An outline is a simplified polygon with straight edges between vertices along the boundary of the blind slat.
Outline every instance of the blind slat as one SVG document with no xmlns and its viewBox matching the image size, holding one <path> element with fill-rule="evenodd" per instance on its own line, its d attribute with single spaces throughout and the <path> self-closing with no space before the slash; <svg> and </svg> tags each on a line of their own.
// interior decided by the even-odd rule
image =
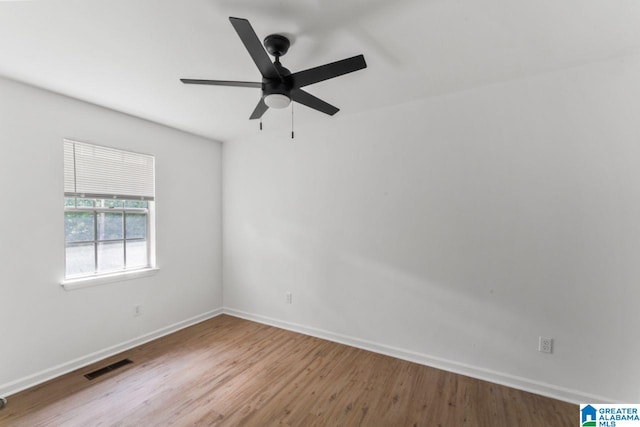
<svg viewBox="0 0 640 427">
<path fill-rule="evenodd" d="M 72 196 L 111 198 L 127 198 L 147 200 L 154 200 L 155 189 L 154 184 L 154 156 L 130 152 L 112 148 L 68 140 L 64 140 L 64 190 L 66 195 Z"/>
</svg>

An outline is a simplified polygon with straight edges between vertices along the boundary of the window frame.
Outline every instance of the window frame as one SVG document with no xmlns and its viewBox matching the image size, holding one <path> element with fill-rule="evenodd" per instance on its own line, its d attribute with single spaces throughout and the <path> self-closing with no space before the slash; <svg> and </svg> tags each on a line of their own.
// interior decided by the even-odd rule
<svg viewBox="0 0 640 427">
<path fill-rule="evenodd" d="M 63 138 L 64 163 L 63 232 L 63 266 L 60 284 L 66 291 L 106 283 L 122 281 L 154 274 L 158 271 L 156 257 L 155 155 Z M 79 235 L 72 231 L 69 235 L 79 240 L 68 240 L 68 216 L 68 212 L 89 213 L 92 220 L 86 219 L 86 224 L 93 220 L 92 236 L 88 232 L 83 236 L 83 228 L 77 229 Z M 68 248 L 86 246 L 85 258 L 89 271 L 80 272 L 85 266 L 68 273 Z M 127 237 L 127 216 L 131 214 L 142 214 L 146 216 L 144 237 Z M 146 248 L 137 247 L 138 261 L 145 255 L 146 266 L 141 263 L 127 268 L 128 247 L 137 242 L 146 242 Z M 117 260 L 104 251 L 105 245 L 117 242 Z M 120 224 L 109 223 L 106 214 L 121 214 Z M 112 234 L 107 238 L 100 239 L 99 230 Z M 138 235 L 142 228 L 133 227 L 131 235 Z M 93 237 L 87 240 L 80 240 L 81 237 Z M 146 204 L 131 203 L 127 202 L 143 202 Z M 100 265 L 101 260 L 108 263 Z M 119 225 L 123 229 L 120 235 Z"/>
<path fill-rule="evenodd" d="M 153 208 L 152 202 L 148 202 L 148 208 L 141 208 L 125 207 L 125 200 L 117 199 L 123 202 L 123 207 L 95 207 L 95 200 L 110 200 L 108 199 L 93 199 L 94 206 L 77 206 L 77 198 L 64 197 L 66 199 L 74 199 L 74 206 L 67 206 L 65 202 L 64 213 L 73 212 L 89 213 L 93 215 L 93 239 L 87 240 L 67 241 L 65 235 L 65 280 L 72 280 L 96 276 L 114 274 L 125 272 L 152 268 L 153 266 L 151 255 L 152 251 L 151 226 L 151 212 Z M 93 246 L 93 259 L 94 265 L 93 272 L 84 274 L 67 276 L 66 268 L 67 252 L 67 247 L 92 244 Z M 99 261 L 99 243 L 113 243 L 115 242 L 122 242 L 123 246 L 123 263 L 124 267 L 121 269 L 102 272 L 98 271 Z M 99 239 L 98 226 L 98 216 L 103 213 L 117 213 L 122 215 L 122 238 L 110 239 Z M 146 242 L 146 256 L 147 264 L 143 266 L 139 266 L 127 267 L 127 242 Z M 145 214 L 145 238 L 140 238 L 136 237 L 132 238 L 127 237 L 127 214 Z"/>
</svg>

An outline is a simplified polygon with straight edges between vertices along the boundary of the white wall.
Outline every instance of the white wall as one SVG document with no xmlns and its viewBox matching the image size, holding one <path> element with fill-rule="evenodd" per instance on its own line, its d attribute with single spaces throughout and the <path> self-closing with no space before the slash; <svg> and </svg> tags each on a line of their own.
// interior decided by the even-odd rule
<svg viewBox="0 0 640 427">
<path fill-rule="evenodd" d="M 0 213 L 0 395 L 11 392 L 131 343 L 141 337 L 149 337 L 208 315 L 222 306 L 221 249 L 221 144 L 215 142 L 0 78 L 0 192 L 3 205 Z M 59 284 L 64 274 L 63 200 L 63 141 L 64 137 L 156 155 L 157 259 L 160 270 L 155 276 L 65 292 Z M 133 317 L 134 304 L 142 304 L 142 316 Z"/>
<path fill-rule="evenodd" d="M 640 56 L 623 58 L 357 115 L 338 115 L 324 122 L 327 126 L 307 127 L 299 119 L 294 143 L 283 129 L 264 132 L 251 139 L 226 142 L 223 149 L 224 283 L 225 306 L 247 316 L 359 344 L 574 401 L 612 400 L 633 402 L 640 401 L 640 338 L 637 329 L 640 324 L 640 79 Z M 555 338 L 554 355 L 537 353 L 539 335 Z M 293 305 L 284 304 L 284 291 L 293 291 Z M 346 90 L 341 103 L 349 103 Z"/>
</svg>

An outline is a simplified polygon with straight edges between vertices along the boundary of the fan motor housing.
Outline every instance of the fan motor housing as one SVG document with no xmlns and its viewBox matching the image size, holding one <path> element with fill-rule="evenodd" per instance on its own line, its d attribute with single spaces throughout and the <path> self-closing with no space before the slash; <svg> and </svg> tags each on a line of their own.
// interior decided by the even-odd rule
<svg viewBox="0 0 640 427">
<path fill-rule="evenodd" d="M 286 83 L 279 80 L 271 80 L 263 79 L 263 96 L 274 94 L 279 94 L 286 95 L 288 98 L 290 93 L 291 85 Z"/>
<path fill-rule="evenodd" d="M 281 65 L 279 61 L 273 62 L 279 74 L 286 79 L 281 80 L 279 79 L 271 79 L 263 78 L 262 84 L 263 90 L 263 97 L 271 94 L 282 94 L 288 97 L 290 93 L 292 86 L 291 80 L 286 78 L 288 76 L 291 74 L 290 70 Z"/>
</svg>

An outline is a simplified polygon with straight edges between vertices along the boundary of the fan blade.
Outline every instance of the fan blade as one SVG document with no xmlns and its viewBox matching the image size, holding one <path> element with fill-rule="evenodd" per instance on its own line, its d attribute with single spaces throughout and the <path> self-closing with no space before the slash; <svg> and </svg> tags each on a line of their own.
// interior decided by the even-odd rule
<svg viewBox="0 0 640 427">
<path fill-rule="evenodd" d="M 358 55 L 353 57 L 327 64 L 313 68 L 294 73 L 287 77 L 291 81 L 294 88 L 298 88 L 329 79 L 366 68 L 367 66 L 363 55 Z"/>
<path fill-rule="evenodd" d="M 267 111 L 269 107 L 265 104 L 263 98 L 261 98 L 250 117 L 250 120 L 257 119 L 261 118 L 263 114 Z"/>
<path fill-rule="evenodd" d="M 229 19 L 237 33 L 263 77 L 269 79 L 281 79 L 281 77 L 268 55 L 248 20 L 241 18 L 230 17 Z"/>
<path fill-rule="evenodd" d="M 231 81 L 213 80 L 189 79 L 180 79 L 181 82 L 187 84 L 213 85 L 224 86 L 244 87 L 255 88 L 261 88 L 263 83 L 257 82 Z"/>
<path fill-rule="evenodd" d="M 301 89 L 292 89 L 290 92 L 290 98 L 294 101 L 307 106 L 314 109 L 332 116 L 340 110 L 337 107 L 333 106 Z"/>
</svg>

